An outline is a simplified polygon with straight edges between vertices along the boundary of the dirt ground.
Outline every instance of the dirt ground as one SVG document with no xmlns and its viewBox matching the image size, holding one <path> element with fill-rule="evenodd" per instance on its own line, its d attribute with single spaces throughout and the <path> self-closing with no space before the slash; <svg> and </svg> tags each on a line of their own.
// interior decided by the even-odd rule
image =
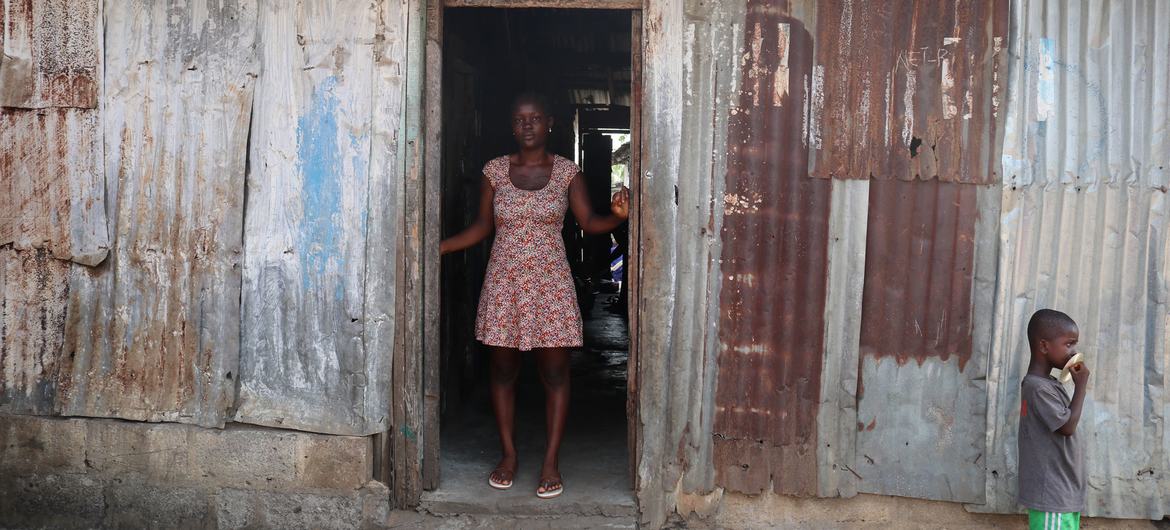
<svg viewBox="0 0 1170 530">
<path fill-rule="evenodd" d="M 705 519 L 693 516 L 685 520 L 677 518 L 669 522 L 665 528 L 674 529 L 730 529 L 735 528 L 848 529 L 857 528 L 902 529 L 906 528 L 941 529 L 1027 528 L 1024 516 L 992 516 L 971 514 L 971 517 L 947 521 L 937 520 L 927 513 L 911 513 L 904 519 L 894 522 L 887 520 L 842 520 L 838 517 L 826 517 L 823 511 L 815 510 L 806 514 L 796 514 L 768 521 L 760 517 L 719 517 Z M 536 530 L 553 529 L 636 528 L 635 522 L 631 519 L 571 515 L 562 517 L 531 517 L 479 515 L 437 516 L 407 511 L 399 511 L 392 514 L 389 527 L 399 529 L 437 529 L 450 530 L 483 529 Z M 1170 521 L 1119 520 L 1087 518 L 1082 520 L 1082 529 L 1170 529 Z"/>
</svg>

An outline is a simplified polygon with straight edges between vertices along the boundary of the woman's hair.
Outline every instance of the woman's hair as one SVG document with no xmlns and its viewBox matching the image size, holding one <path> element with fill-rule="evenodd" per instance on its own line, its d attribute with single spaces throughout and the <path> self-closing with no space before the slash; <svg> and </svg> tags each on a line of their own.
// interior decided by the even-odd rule
<svg viewBox="0 0 1170 530">
<path fill-rule="evenodd" d="M 543 94 L 533 91 L 523 91 L 515 97 L 510 110 L 513 114 L 519 106 L 523 104 L 531 104 L 539 108 L 547 115 L 550 113 L 551 109 L 547 99 Z"/>
</svg>

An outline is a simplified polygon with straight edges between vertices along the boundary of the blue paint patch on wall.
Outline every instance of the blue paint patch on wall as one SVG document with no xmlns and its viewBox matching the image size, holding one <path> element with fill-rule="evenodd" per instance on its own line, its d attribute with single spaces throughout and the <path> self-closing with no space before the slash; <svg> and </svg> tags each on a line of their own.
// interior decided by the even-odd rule
<svg viewBox="0 0 1170 530">
<path fill-rule="evenodd" d="M 337 79 L 331 76 L 322 81 L 315 90 L 307 113 L 297 120 L 298 161 L 303 178 L 301 193 L 303 212 L 299 227 L 299 241 L 297 247 L 301 263 L 302 289 L 308 293 L 324 276 L 331 261 L 343 259 L 341 244 L 339 217 L 341 213 L 341 182 L 343 170 L 341 155 L 337 139 L 338 127 L 336 114 L 339 104 L 335 91 Z M 339 300 L 344 295 L 342 282 L 338 282 L 334 294 Z"/>
<path fill-rule="evenodd" d="M 1055 81 L 1053 68 L 1054 50 L 1054 41 L 1050 38 L 1039 38 L 1039 65 L 1037 87 L 1037 121 L 1047 121 L 1053 112 L 1052 108 L 1055 103 Z"/>
<path fill-rule="evenodd" d="M 361 155 L 369 153 L 369 149 L 362 149 L 362 144 L 365 144 L 368 138 L 368 134 L 363 134 L 359 136 L 355 136 L 351 134 L 350 137 L 351 146 L 355 154 L 352 158 L 352 164 L 357 175 L 366 175 L 368 180 L 368 169 L 367 160 L 363 159 Z M 360 227 L 363 237 L 367 234 L 367 230 L 368 207 L 363 207 L 361 214 L 361 222 Z"/>
</svg>

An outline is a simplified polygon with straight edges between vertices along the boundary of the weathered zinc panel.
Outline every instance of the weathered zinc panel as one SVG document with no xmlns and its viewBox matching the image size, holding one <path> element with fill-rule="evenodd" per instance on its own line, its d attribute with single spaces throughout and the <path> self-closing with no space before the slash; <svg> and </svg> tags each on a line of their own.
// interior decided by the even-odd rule
<svg viewBox="0 0 1170 530">
<path fill-rule="evenodd" d="M 1013 7 L 1013 18 L 1019 27 L 1012 43 L 1011 99 L 1002 158 L 1006 186 L 1049 185 L 1063 184 L 1082 189 L 1095 189 L 1103 185 L 1137 185 L 1165 190 L 1170 172 L 1170 110 L 1166 106 L 1170 68 L 1170 37 L 1158 27 L 1170 20 L 1170 5 L 1156 1 L 1117 2 L 1085 5 L 1068 5 L 1031 1 Z"/>
<path fill-rule="evenodd" d="M 0 107 L 40 108 L 55 107 L 92 108 L 96 106 L 100 81 L 101 31 L 100 0 L 0 0 Z"/>
<path fill-rule="evenodd" d="M 680 492 L 708 493 L 716 487 L 712 465 L 715 380 L 718 342 L 720 271 L 719 260 L 727 163 L 728 121 L 741 65 L 737 59 L 742 48 L 745 2 L 647 2 L 643 17 L 643 63 L 641 123 L 645 135 L 641 145 L 642 178 L 634 181 L 637 204 L 658 206 L 638 211 L 640 238 L 639 321 L 656 323 L 639 327 L 638 348 L 639 381 L 637 438 L 640 449 L 637 473 L 639 504 L 643 522 L 657 528 L 674 509 L 674 495 Z"/>
<path fill-rule="evenodd" d="M 816 430 L 821 378 L 831 182 L 808 177 L 808 150 L 801 141 L 804 110 L 803 81 L 813 73 L 813 37 L 805 24 L 765 1 L 748 1 L 743 36 L 743 66 L 728 125 L 726 186 L 723 203 L 718 371 L 714 428 L 716 481 L 731 490 L 756 494 L 770 488 L 779 493 L 811 495 L 817 493 Z"/>
<path fill-rule="evenodd" d="M 865 280 L 862 305 L 861 354 L 879 359 L 888 357 L 901 366 L 913 360 L 920 364 L 931 356 L 945 361 L 954 357 L 961 371 L 972 355 L 972 290 L 975 237 L 977 187 L 958 183 L 938 182 L 912 182 L 892 180 L 873 182 L 870 187 Z"/>
<path fill-rule="evenodd" d="M 57 365 L 64 333 L 66 300 L 68 293 L 68 274 L 70 263 L 52 258 L 48 250 L 42 249 L 17 250 L 9 246 L 0 247 L 0 409 L 7 413 L 52 414 L 57 390 Z"/>
<path fill-rule="evenodd" d="M 69 7 L 63 2 L 0 2 L 0 107 L 0 155 L 0 319 L 0 411 L 49 415 L 55 411 L 59 389 L 69 384 L 58 377 L 64 336 L 70 262 L 94 266 L 105 259 L 109 248 L 104 197 L 101 132 L 97 109 L 60 107 L 95 107 L 97 73 L 100 69 L 101 29 L 97 2 L 78 2 Z"/>
<path fill-rule="evenodd" d="M 136 420 L 185 422 L 222 427 L 234 396 L 238 348 L 242 197 L 248 118 L 254 76 L 255 5 L 198 1 L 181 6 L 162 2 L 113 2 L 105 7 L 105 72 L 102 94 L 106 187 L 114 243 L 110 258 L 97 267 L 72 267 L 56 409 L 61 414 L 117 417 Z"/>
<path fill-rule="evenodd" d="M 813 95 L 805 141 L 814 152 L 812 175 L 829 178 L 928 180 L 987 183 L 997 181 L 999 133 L 997 118 L 1004 92 L 1000 85 L 1005 73 L 999 55 L 1008 35 L 1008 2 L 1004 0 L 975 0 L 858 2 L 851 0 L 817 2 L 817 63 L 807 82 L 797 87 Z"/>
<path fill-rule="evenodd" d="M 105 184 L 102 169 L 102 133 L 97 109 L 50 108 L 37 110 L 0 109 L 0 197 L 0 245 L 12 244 L 16 249 L 44 248 L 55 258 L 93 266 L 104 260 L 109 248 L 105 203 Z"/>
<path fill-rule="evenodd" d="M 1170 514 L 1170 392 L 1170 256 L 1170 180 L 1166 168 L 1170 151 L 1170 61 L 1170 38 L 1163 27 L 1170 19 L 1170 4 L 1154 1 L 1097 3 L 1025 2 L 1013 4 L 1012 64 L 1003 163 L 1000 276 L 996 311 L 997 329 L 988 376 L 989 394 L 987 504 L 971 509 L 1002 512 L 1015 510 L 1019 385 L 1029 360 L 1026 321 L 1036 309 L 1049 307 L 1064 311 L 1079 323 L 1081 343 L 1091 374 L 1088 395 L 1078 429 L 1085 440 L 1088 479 L 1086 515 L 1158 519 Z"/>
<path fill-rule="evenodd" d="M 375 112 L 384 117 L 386 109 L 376 109 L 375 90 L 385 68 L 398 72 L 399 64 L 374 55 L 379 37 L 380 4 L 308 0 L 294 3 L 262 1 L 258 32 L 262 54 L 262 71 L 254 109 L 245 233 L 246 252 L 243 291 L 243 340 L 237 421 L 339 434 L 368 434 L 386 429 L 389 391 L 386 378 L 373 376 L 384 372 L 388 351 L 367 351 L 364 342 L 367 245 L 391 246 L 395 240 L 367 241 L 369 200 L 393 201 L 393 194 L 370 198 L 371 136 Z M 387 276 L 394 272 L 382 258 L 378 275 Z M 392 170 L 384 165 L 382 177 Z"/>
<path fill-rule="evenodd" d="M 869 212 L 857 382 L 857 424 L 855 470 L 859 476 L 857 491 L 951 501 L 979 502 L 983 499 L 985 403 L 984 366 L 987 348 L 976 348 L 975 320 L 991 321 L 991 303 L 975 304 L 976 252 L 994 253 L 994 231 L 978 230 L 981 191 L 992 188 L 960 183 L 933 181 L 874 180 L 870 183 Z"/>
</svg>

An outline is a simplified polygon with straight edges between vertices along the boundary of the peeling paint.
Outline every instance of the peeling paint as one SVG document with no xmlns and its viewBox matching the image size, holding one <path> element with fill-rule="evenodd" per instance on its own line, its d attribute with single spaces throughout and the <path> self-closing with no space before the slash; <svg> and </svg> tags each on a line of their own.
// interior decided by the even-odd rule
<svg viewBox="0 0 1170 530">
<path fill-rule="evenodd" d="M 786 23 L 782 23 L 778 25 L 777 53 L 779 62 L 774 75 L 773 92 L 772 102 L 773 106 L 780 106 L 789 93 L 789 57 L 790 35 L 790 25 Z"/>
</svg>

